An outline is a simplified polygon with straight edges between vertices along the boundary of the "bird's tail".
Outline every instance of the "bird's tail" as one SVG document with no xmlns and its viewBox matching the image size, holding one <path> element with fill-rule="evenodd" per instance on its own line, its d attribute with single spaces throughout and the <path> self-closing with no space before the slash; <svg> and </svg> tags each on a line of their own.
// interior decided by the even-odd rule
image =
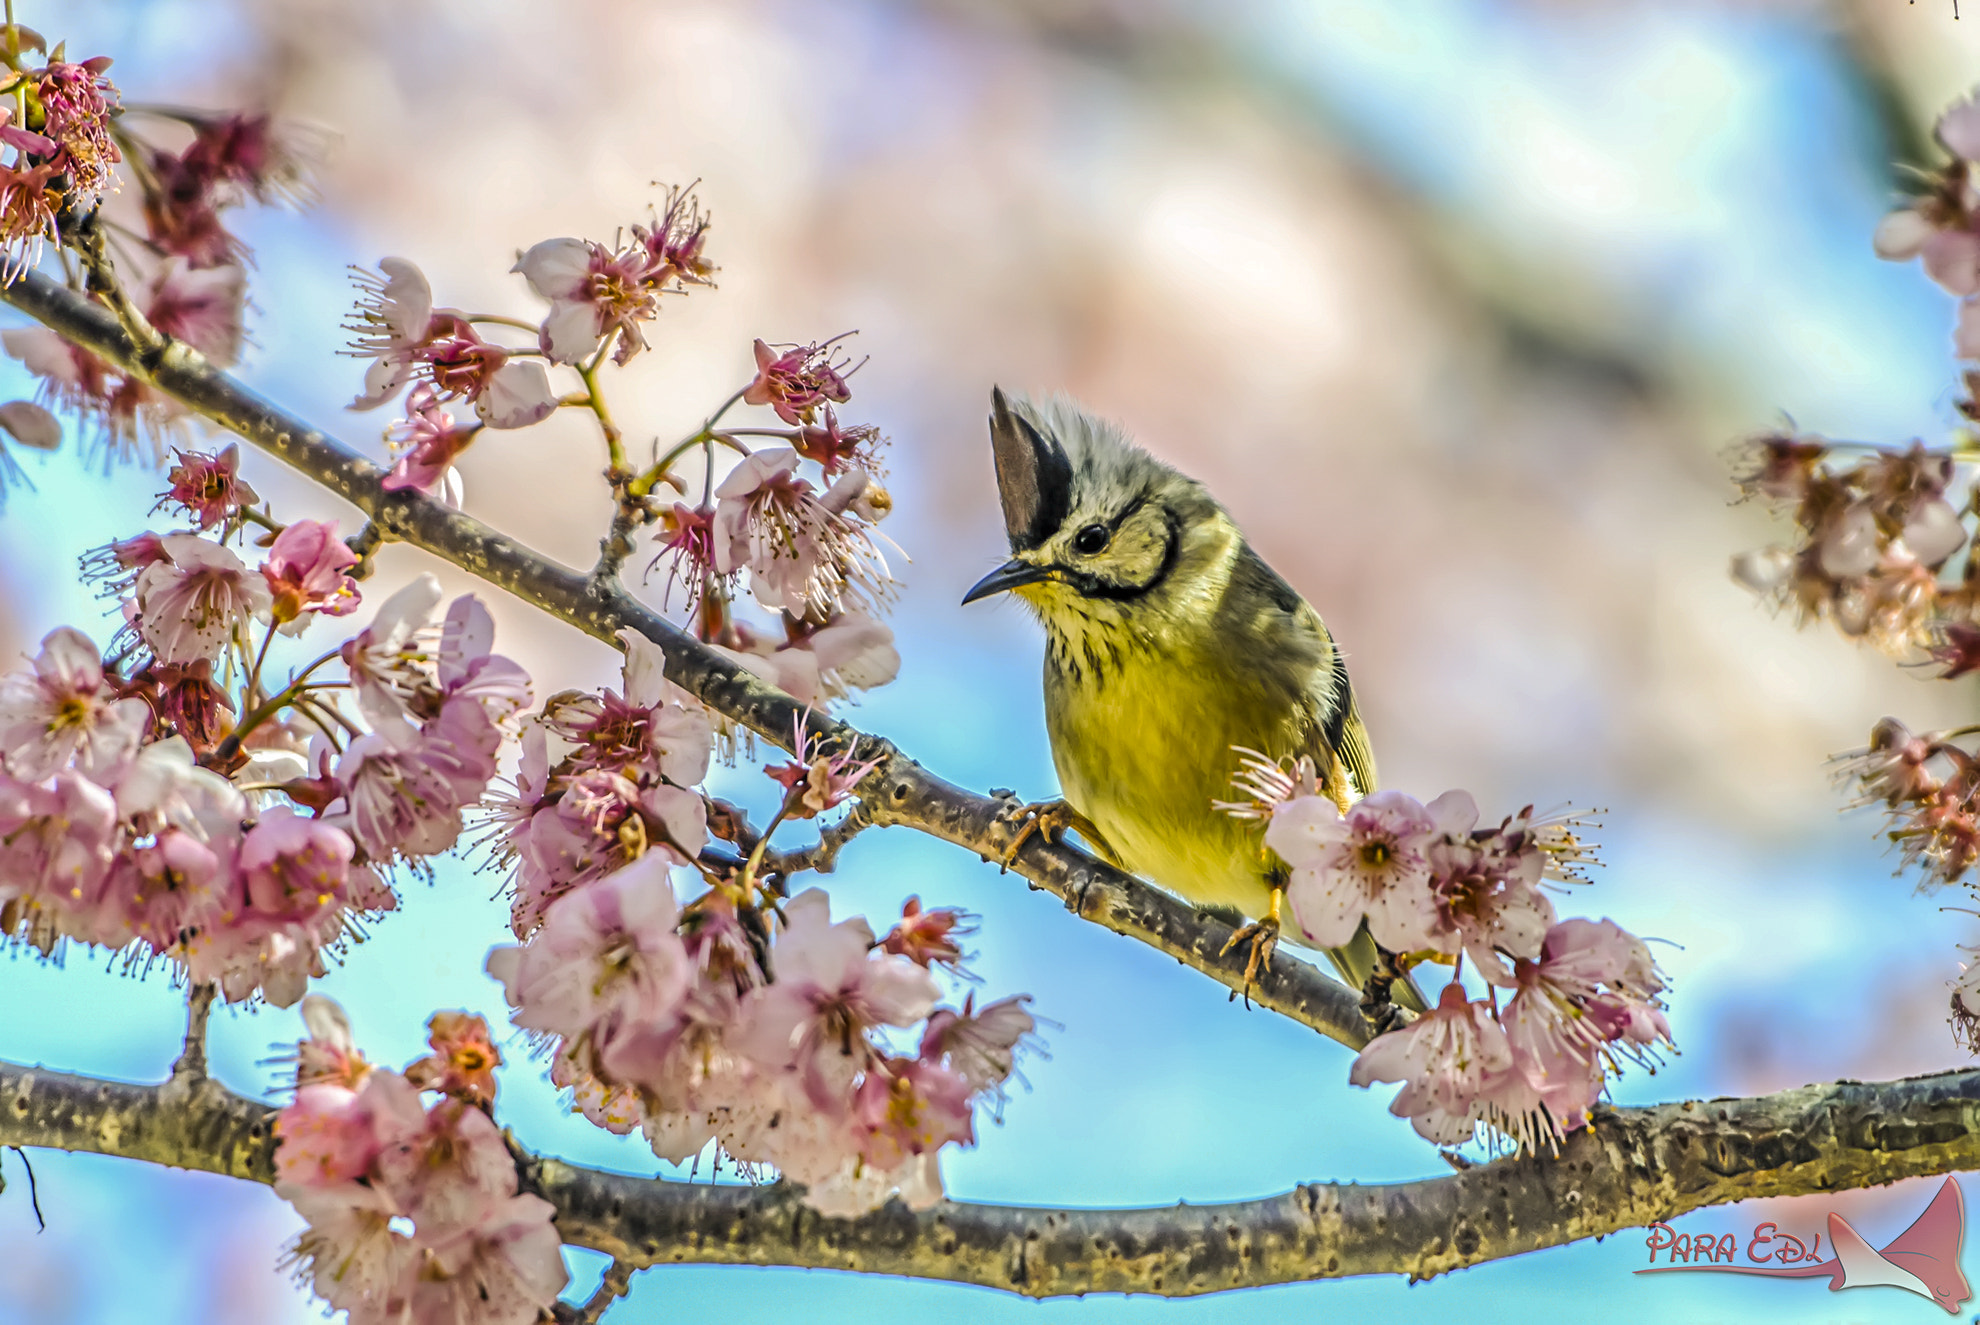
<svg viewBox="0 0 1980 1325">
<path fill-rule="evenodd" d="M 1350 943 L 1344 947 L 1327 950 L 1327 955 L 1344 981 L 1358 991 L 1365 990 L 1370 976 L 1376 971 L 1381 959 L 1377 946 L 1364 923 Z M 1421 1014 L 1428 1010 L 1428 1004 L 1412 975 L 1405 973 L 1391 986 L 1390 998 L 1393 1003 L 1414 1013 Z"/>
</svg>

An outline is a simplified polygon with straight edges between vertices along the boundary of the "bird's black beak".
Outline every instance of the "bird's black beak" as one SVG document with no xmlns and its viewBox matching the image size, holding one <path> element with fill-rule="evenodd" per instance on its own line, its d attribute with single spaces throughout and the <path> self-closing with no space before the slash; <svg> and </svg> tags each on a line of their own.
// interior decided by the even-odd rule
<svg viewBox="0 0 1980 1325">
<path fill-rule="evenodd" d="M 1024 585 L 1043 581 L 1052 577 L 1050 568 L 1035 565 L 1014 558 L 984 577 L 971 587 L 962 600 L 963 605 Z"/>
</svg>

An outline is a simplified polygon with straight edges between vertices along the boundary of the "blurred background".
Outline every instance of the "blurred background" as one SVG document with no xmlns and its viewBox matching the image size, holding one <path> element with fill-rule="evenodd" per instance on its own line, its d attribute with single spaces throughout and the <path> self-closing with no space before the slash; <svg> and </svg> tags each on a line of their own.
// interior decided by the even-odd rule
<svg viewBox="0 0 1980 1325">
<path fill-rule="evenodd" d="M 1765 511 L 1731 504 L 1727 445 L 1781 422 L 1862 441 L 1940 440 L 1952 424 L 1951 303 L 1914 269 L 1876 262 L 1868 238 L 1937 109 L 1980 78 L 1980 13 L 1957 19 L 1951 0 L 1727 4 L 1428 0 L 575 0 L 553 7 L 502 0 L 25 0 L 17 14 L 80 57 L 110 53 L 126 101 L 265 106 L 330 131 L 317 208 L 246 217 L 257 260 L 245 380 L 352 443 L 380 454 L 382 416 L 345 414 L 363 365 L 339 356 L 351 265 L 398 253 L 423 265 L 441 303 L 535 316 L 513 256 L 550 235 L 606 236 L 644 216 L 661 183 L 701 179 L 721 288 L 671 302 L 612 399 L 633 440 L 681 437 L 752 372 L 748 345 L 859 331 L 851 419 L 891 434 L 892 536 L 912 558 L 896 615 L 903 673 L 849 715 L 956 781 L 1044 798 L 1055 790 L 1040 711 L 1038 630 L 1015 604 L 956 606 L 1003 549 L 983 419 L 990 386 L 1068 391 L 1210 486 L 1346 645 L 1387 784 L 1427 797 L 1462 785 L 1494 816 L 1530 803 L 1603 808 L 1598 883 L 1561 904 L 1660 939 L 1681 1058 L 1616 1088 L 1623 1104 L 1930 1071 L 1966 1063 L 1945 1026 L 1946 986 L 1977 926 L 1892 874 L 1869 815 L 1842 816 L 1824 764 L 1888 712 L 1924 728 L 1972 719 L 1971 686 L 1932 684 L 1834 636 L 1771 618 L 1725 575 L 1729 555 L 1779 535 Z M 1346 1087 L 1347 1052 L 1061 910 L 966 854 L 901 830 L 862 836 L 830 881 L 836 909 L 891 916 L 906 893 L 978 911 L 985 994 L 1028 990 L 1057 1025 L 998 1126 L 945 1169 L 956 1198 L 1081 1206 L 1244 1199 L 1313 1179 L 1405 1180 L 1445 1168 L 1375 1094 Z M 1692 1276 L 1637 1279 L 1639 1233 L 1406 1284 L 1385 1279 L 1309 1285 L 1188 1302 L 1101 1297 L 1036 1306 L 970 1288 L 812 1272 L 696 1267 L 647 1271 L 611 1320 L 836 1321 L 940 1312 L 968 1320 L 1223 1321 L 1245 1316 L 1522 1321 L 1555 1306 L 1635 1319 L 1917 1320 L 1929 1309 L 1905 1293 Z M 0 1156 L 0 1321 L 250 1324 L 321 1317 L 275 1265 L 299 1221 L 266 1189 L 109 1160 L 33 1154 L 46 1232 L 36 1232 L 17 1156 Z M 432 1009 L 465 1006 L 507 1023 L 481 955 L 506 935 L 497 877 L 453 860 L 324 983 L 379 1061 L 416 1057 Z M 94 472 L 71 447 L 35 467 L 0 515 L 0 658 L 15 659 L 57 623 L 111 630 L 72 574 L 80 551 L 147 526 L 155 475 Z M 177 1051 L 183 1003 L 167 982 L 21 958 L 0 964 L 0 1058 L 136 1080 L 162 1077 Z M 557 559 L 588 564 L 607 513 L 597 440 L 576 419 L 480 442 L 464 463 L 469 510 Z M 513 1043 L 499 1113 L 534 1148 L 623 1171 L 660 1172 L 650 1153 L 562 1114 L 541 1069 Z M 1818 1230 L 1834 1208 L 1881 1246 L 1925 1205 L 1931 1183 L 1704 1213 L 1679 1231 Z M 505 651 L 551 691 L 615 677 L 613 653 L 489 590 Z M 215 1071 L 236 1090 L 268 1094 L 299 1018 L 266 1010 L 217 1016 Z M 325 515 L 328 502 L 257 456 L 247 474 L 282 512 Z M 465 578 L 398 547 L 380 557 L 380 590 L 428 568 L 461 591 Z M 763 780 L 746 764 L 717 787 L 760 806 Z M 596 1283 L 601 1258 L 571 1251 L 575 1296 Z M 0 396 L 32 389 L 8 361 Z"/>
</svg>

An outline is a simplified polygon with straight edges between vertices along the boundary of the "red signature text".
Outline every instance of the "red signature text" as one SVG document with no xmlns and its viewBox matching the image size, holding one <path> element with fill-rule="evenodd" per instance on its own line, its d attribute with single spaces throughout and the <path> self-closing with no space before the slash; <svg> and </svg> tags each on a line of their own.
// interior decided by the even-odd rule
<svg viewBox="0 0 1980 1325">
<path fill-rule="evenodd" d="M 1646 1240 L 1650 1264 L 1657 1264 L 1660 1251 L 1668 1253 L 1666 1263 L 1702 1263 L 1723 1264 L 1733 1262 L 1740 1249 L 1735 1235 L 1729 1232 L 1716 1237 L 1702 1233 L 1695 1235 L 1677 1233 L 1666 1224 L 1660 1222 L 1651 1225 Z M 1779 1232 L 1777 1223 L 1770 1221 L 1757 1225 L 1744 1250 L 1749 1262 L 1788 1265 L 1821 1259 L 1821 1234 L 1816 1234 L 1808 1242 L 1792 1234 Z"/>
</svg>

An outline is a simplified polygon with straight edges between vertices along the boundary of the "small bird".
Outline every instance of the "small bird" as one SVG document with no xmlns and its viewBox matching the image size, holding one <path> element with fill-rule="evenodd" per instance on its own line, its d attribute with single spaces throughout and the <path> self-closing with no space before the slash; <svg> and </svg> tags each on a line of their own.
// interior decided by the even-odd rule
<svg viewBox="0 0 1980 1325">
<path fill-rule="evenodd" d="M 1247 543 L 1233 520 L 1201 484 L 1151 457 L 1114 426 L 1059 398 L 1039 404 L 993 391 L 990 424 L 999 493 L 1013 557 L 968 590 L 964 604 L 1010 590 L 1030 605 L 1045 627 L 1044 694 L 1049 737 L 1064 800 L 1030 806 L 1007 863 L 1031 832 L 1077 831 L 1104 855 L 1210 913 L 1251 919 L 1231 940 L 1252 942 L 1247 985 L 1278 937 L 1285 870 L 1263 847 L 1258 828 L 1214 807 L 1230 797 L 1242 747 L 1274 759 L 1310 757 L 1324 789 L 1343 809 L 1376 788 L 1375 762 L 1340 650 L 1317 613 Z M 1365 928 L 1349 947 L 1329 954 L 1344 980 L 1360 990 L 1381 959 Z M 1397 1001 L 1415 1007 L 1419 999 L 1406 978 L 1396 984 Z"/>
</svg>

